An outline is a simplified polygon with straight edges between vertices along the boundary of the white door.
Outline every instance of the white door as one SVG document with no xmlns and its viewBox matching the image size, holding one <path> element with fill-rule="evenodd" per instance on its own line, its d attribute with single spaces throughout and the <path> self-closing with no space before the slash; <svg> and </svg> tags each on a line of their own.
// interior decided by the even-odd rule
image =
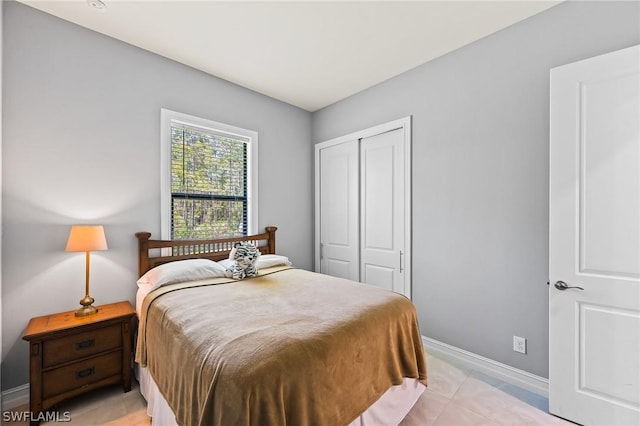
<svg viewBox="0 0 640 426">
<path fill-rule="evenodd" d="M 319 151 L 320 203 L 320 272 L 329 275 L 359 281 L 359 211 L 358 207 L 359 189 L 359 140 L 353 140 L 348 142 L 323 148 Z"/>
<path fill-rule="evenodd" d="M 640 95 L 640 45 L 554 69 L 551 73 L 550 170 L 550 266 L 549 315 L 550 337 L 549 404 L 552 413 L 584 425 L 640 425 Z"/>
<path fill-rule="evenodd" d="M 404 142 L 403 129 L 397 129 L 392 131 L 362 139 L 360 147 L 361 187 L 361 281 L 404 294 L 404 277 L 402 266 L 404 251 L 404 161 Z"/>
</svg>

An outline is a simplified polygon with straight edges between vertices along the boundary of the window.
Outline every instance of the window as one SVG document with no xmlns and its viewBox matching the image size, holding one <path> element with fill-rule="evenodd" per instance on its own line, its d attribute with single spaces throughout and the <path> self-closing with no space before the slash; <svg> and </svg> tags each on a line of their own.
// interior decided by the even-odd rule
<svg viewBox="0 0 640 426">
<path fill-rule="evenodd" d="M 256 194 L 257 158 L 257 133 L 204 119 L 162 109 L 161 146 L 162 180 L 161 201 L 162 207 L 161 222 L 163 239 L 205 239 L 230 237 L 255 233 L 257 210 Z"/>
</svg>

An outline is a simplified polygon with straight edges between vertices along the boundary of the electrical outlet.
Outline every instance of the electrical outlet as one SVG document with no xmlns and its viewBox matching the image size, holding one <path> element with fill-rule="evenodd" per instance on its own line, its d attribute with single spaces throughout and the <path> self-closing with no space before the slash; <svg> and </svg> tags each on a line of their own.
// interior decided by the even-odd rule
<svg viewBox="0 0 640 426">
<path fill-rule="evenodd" d="M 517 336 L 513 336 L 513 350 L 516 352 L 523 353 L 521 354 L 526 354 L 526 338 L 521 337 Z"/>
</svg>

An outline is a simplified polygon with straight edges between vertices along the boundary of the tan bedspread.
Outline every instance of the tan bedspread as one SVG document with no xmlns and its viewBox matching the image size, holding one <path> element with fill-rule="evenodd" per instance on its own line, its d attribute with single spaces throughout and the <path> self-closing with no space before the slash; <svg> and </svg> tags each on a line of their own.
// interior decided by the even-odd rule
<svg viewBox="0 0 640 426">
<path fill-rule="evenodd" d="M 179 424 L 208 426 L 221 425 L 347 425 L 376 401 L 390 386 L 401 384 L 403 377 L 417 378 L 426 385 L 426 364 L 414 306 L 403 296 L 367 285 L 297 269 L 271 268 L 261 271 L 261 276 L 241 281 L 218 279 L 208 282 L 218 285 L 206 285 L 202 282 L 161 287 L 147 296 L 142 307 L 136 361 L 146 366 L 175 414 Z"/>
</svg>

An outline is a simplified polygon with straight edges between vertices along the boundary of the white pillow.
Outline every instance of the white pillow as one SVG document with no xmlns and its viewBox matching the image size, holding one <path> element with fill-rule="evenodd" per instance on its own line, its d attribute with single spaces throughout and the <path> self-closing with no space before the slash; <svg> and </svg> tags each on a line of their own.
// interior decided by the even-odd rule
<svg viewBox="0 0 640 426">
<path fill-rule="evenodd" d="M 225 277 L 225 268 L 221 265 L 211 260 L 205 259 L 190 259 L 166 263 L 153 268 L 145 273 L 137 282 L 138 286 L 150 291 L 160 286 L 177 283 L 191 281 L 221 277 Z"/>
<path fill-rule="evenodd" d="M 257 260 L 255 265 L 258 270 L 260 269 L 272 267 L 277 266 L 292 266 L 292 264 L 286 256 L 277 255 L 273 254 L 267 254 L 265 255 L 260 255 Z M 218 264 L 222 265 L 226 270 L 234 265 L 234 261 L 230 259 L 225 259 L 218 262 Z"/>
<path fill-rule="evenodd" d="M 277 266 L 292 266 L 292 264 L 289 260 L 288 257 L 274 254 L 267 254 L 265 255 L 261 255 L 258 259 L 256 263 L 256 268 L 260 269 L 265 268 Z"/>
<path fill-rule="evenodd" d="M 233 260 L 229 259 L 224 259 L 217 262 L 221 266 L 226 269 L 224 270 L 228 269 L 233 266 L 235 262 Z"/>
</svg>

